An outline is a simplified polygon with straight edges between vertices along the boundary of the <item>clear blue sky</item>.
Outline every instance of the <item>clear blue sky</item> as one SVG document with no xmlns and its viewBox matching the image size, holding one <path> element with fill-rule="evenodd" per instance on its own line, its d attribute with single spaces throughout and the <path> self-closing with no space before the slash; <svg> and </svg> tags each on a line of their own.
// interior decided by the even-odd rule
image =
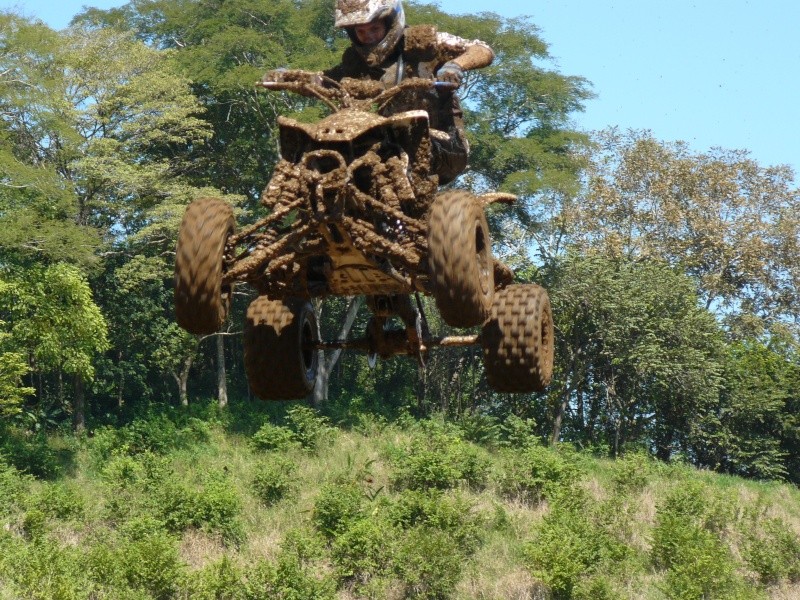
<svg viewBox="0 0 800 600">
<path fill-rule="evenodd" d="M 800 175 L 800 4 L 795 0 L 544 0 L 523 3 L 517 0 L 441 0 L 438 4 L 447 13 L 495 12 L 507 18 L 529 14 L 554 58 L 553 68 L 566 75 L 582 76 L 592 82 L 596 98 L 587 102 L 586 111 L 575 116 L 575 125 L 588 131 L 612 125 L 651 130 L 657 138 L 667 141 L 684 140 L 698 153 L 713 147 L 748 150 L 761 165 L 788 164 Z M 38 17 L 56 29 L 64 27 L 83 5 L 107 8 L 126 3 L 119 0 L 0 0 L 0 9 L 14 8 L 26 15 Z"/>
</svg>

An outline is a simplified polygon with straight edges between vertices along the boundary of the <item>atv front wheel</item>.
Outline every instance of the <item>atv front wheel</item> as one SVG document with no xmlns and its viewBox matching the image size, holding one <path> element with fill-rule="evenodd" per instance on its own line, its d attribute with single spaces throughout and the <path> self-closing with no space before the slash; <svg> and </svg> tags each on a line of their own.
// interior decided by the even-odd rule
<svg viewBox="0 0 800 600">
<path fill-rule="evenodd" d="M 494 269 L 488 225 L 482 205 L 474 195 L 463 191 L 455 190 L 440 194 L 435 199 L 430 213 L 428 236 L 429 264 L 433 294 L 441 316 L 447 324 L 456 327 L 471 327 L 483 323 L 491 307 L 494 294 Z"/>
<path fill-rule="evenodd" d="M 232 287 L 222 285 L 224 248 L 229 237 L 234 232 L 235 223 L 231 206 L 218 198 L 204 198 L 192 202 L 187 208 L 180 227 L 176 251 L 174 299 L 177 323 L 187 331 L 194 334 L 210 334 L 218 331 L 227 316 L 232 292 Z"/>
<path fill-rule="evenodd" d="M 490 318 L 483 326 L 481 336 L 483 351 L 483 360 L 489 385 L 496 391 L 518 393 L 541 391 L 550 383 L 553 367 L 554 346 L 552 313 L 548 293 L 540 286 L 515 284 L 500 290 L 495 296 Z"/>
<path fill-rule="evenodd" d="M 265 400 L 292 400 L 305 398 L 313 389 L 317 375 L 318 361 L 318 351 L 316 347 L 318 336 L 316 316 L 311 303 L 301 299 L 291 299 L 287 302 L 271 300 L 265 296 L 259 296 L 248 307 L 244 331 L 244 365 L 250 387 L 255 395 Z"/>
</svg>

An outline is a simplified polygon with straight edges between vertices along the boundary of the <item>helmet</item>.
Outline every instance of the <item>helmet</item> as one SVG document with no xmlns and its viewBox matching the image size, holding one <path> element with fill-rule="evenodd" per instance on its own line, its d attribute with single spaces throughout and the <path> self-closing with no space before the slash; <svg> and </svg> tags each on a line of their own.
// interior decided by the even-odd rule
<svg viewBox="0 0 800 600">
<path fill-rule="evenodd" d="M 354 47 L 370 66 L 378 66 L 394 52 L 403 34 L 405 23 L 404 11 L 400 0 L 337 0 L 335 15 L 335 27 L 346 29 Z M 387 27 L 387 33 L 381 41 L 370 45 L 361 44 L 355 36 L 353 29 L 355 25 L 365 24 L 380 19 L 386 19 Z"/>
</svg>

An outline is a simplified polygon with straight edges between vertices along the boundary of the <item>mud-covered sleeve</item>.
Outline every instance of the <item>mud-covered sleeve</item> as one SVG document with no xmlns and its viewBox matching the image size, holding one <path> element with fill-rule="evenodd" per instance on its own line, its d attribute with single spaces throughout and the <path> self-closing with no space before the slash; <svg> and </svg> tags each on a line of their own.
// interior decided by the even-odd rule
<svg viewBox="0 0 800 600">
<path fill-rule="evenodd" d="M 356 52 L 349 46 L 344 52 L 340 63 L 322 72 L 325 76 L 340 82 L 344 77 L 359 77 L 361 69 L 360 68 L 361 62 Z"/>
<path fill-rule="evenodd" d="M 469 70 L 486 67 L 494 60 L 494 53 L 487 43 L 480 40 L 469 40 L 444 32 L 436 32 L 436 44 L 439 51 L 439 56 L 445 61 L 451 61 L 456 63 L 464 69 Z"/>
</svg>

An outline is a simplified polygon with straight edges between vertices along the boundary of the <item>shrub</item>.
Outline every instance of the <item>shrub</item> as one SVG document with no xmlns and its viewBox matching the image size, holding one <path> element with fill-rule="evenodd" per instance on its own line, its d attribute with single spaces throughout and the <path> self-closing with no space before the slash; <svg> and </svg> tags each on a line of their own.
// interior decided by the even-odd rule
<svg viewBox="0 0 800 600">
<path fill-rule="evenodd" d="M 539 445 L 540 441 L 536 435 L 536 422 L 533 418 L 523 419 L 511 413 L 504 421 L 501 426 L 504 441 L 504 445 L 514 448 L 525 448 L 532 446 Z"/>
<path fill-rule="evenodd" d="M 61 483 L 46 485 L 28 501 L 28 506 L 42 512 L 46 517 L 65 520 L 82 517 L 84 512 L 84 499 L 74 487 Z"/>
<path fill-rule="evenodd" d="M 478 448 L 466 442 L 440 424 L 432 421 L 420 425 L 421 431 L 414 434 L 410 443 L 403 447 L 395 447 L 390 450 L 390 460 L 395 470 L 391 477 L 392 482 L 396 487 L 415 489 L 445 489 L 455 487 L 461 482 L 477 487 L 485 485 L 489 468 L 489 460 Z"/>
<path fill-rule="evenodd" d="M 210 435 L 209 426 L 198 419 L 190 418 L 180 427 L 163 412 L 136 419 L 129 424 L 122 427 L 100 427 L 95 431 L 90 443 L 90 454 L 95 465 L 101 468 L 111 457 L 120 455 L 135 456 L 146 454 L 163 455 L 173 450 L 188 447 L 195 443 L 208 441 Z"/>
<path fill-rule="evenodd" d="M 268 423 L 266 423 L 250 438 L 250 444 L 253 449 L 259 451 L 284 451 L 301 446 L 295 438 L 295 434 L 289 428 Z"/>
<path fill-rule="evenodd" d="M 533 539 L 524 546 L 523 554 L 525 562 L 534 575 L 550 587 L 555 600 L 567 599 L 572 597 L 576 589 L 585 590 L 592 587 L 591 579 L 602 580 L 606 572 L 624 572 L 636 554 L 615 536 L 615 532 L 605 527 L 599 505 L 592 504 L 585 496 L 576 491 L 570 503 L 555 502 L 534 531 Z"/>
<path fill-rule="evenodd" d="M 776 584 L 785 579 L 795 582 L 800 581 L 800 539 L 782 519 L 772 518 L 760 523 L 751 523 L 745 534 L 745 541 L 743 554 L 746 562 L 758 575 L 761 582 L 767 585 Z"/>
<path fill-rule="evenodd" d="M 625 597 L 617 591 L 611 581 L 605 576 L 600 575 L 586 578 L 579 580 L 575 585 L 572 591 L 572 600 L 621 600 Z"/>
<path fill-rule="evenodd" d="M 503 454 L 502 467 L 497 477 L 497 485 L 500 493 L 506 496 L 517 498 L 536 503 L 547 497 L 551 497 L 560 490 L 572 488 L 579 479 L 581 473 L 575 463 L 561 455 L 558 451 L 538 445 L 531 445 L 520 451 L 507 451 Z"/>
<path fill-rule="evenodd" d="M 350 582 L 354 585 L 357 591 L 375 580 L 385 578 L 392 572 L 395 540 L 398 534 L 395 528 L 385 520 L 378 517 L 356 520 L 333 540 L 331 554 L 339 579 Z"/>
<path fill-rule="evenodd" d="M 363 513 L 364 494 L 360 487 L 353 483 L 334 483 L 323 486 L 316 500 L 312 515 L 312 521 L 319 530 L 328 537 L 334 537 L 340 534 L 350 527 Z"/>
<path fill-rule="evenodd" d="M 34 435 L 29 435 L 24 431 L 11 427 L 0 427 L 0 456 L 3 456 L 5 462 L 20 471 L 41 479 L 52 479 L 62 474 L 64 470 L 58 453 L 50 446 L 47 436 L 43 433 L 38 433 Z"/>
<path fill-rule="evenodd" d="M 692 539 L 706 538 L 701 534 L 696 534 L 695 530 L 708 532 L 715 535 L 729 523 L 732 517 L 731 508 L 726 502 L 715 495 L 713 490 L 699 482 L 691 481 L 683 481 L 666 495 L 663 502 L 658 505 L 652 543 L 651 555 L 656 566 L 668 568 L 680 561 L 682 551 L 681 544 L 684 539 L 688 542 Z"/>
<path fill-rule="evenodd" d="M 297 468 L 296 462 L 277 458 L 270 461 L 264 461 L 256 465 L 251 485 L 255 494 L 265 505 L 269 506 L 287 497 L 291 497 L 295 494 L 297 486 L 294 474 Z"/>
<path fill-rule="evenodd" d="M 406 597 L 428 599 L 449 598 L 461 576 L 465 556 L 457 542 L 445 532 L 427 527 L 416 527 L 407 531 L 398 543 L 395 565 L 399 578 L 406 585 Z"/>
<path fill-rule="evenodd" d="M 5 462 L 0 455 L 0 516 L 8 514 L 16 507 L 20 505 L 28 489 L 30 477 L 23 474 L 15 467 Z"/>
<path fill-rule="evenodd" d="M 437 491 L 429 491 L 405 490 L 388 509 L 388 517 L 394 525 L 407 529 L 418 527 L 424 527 L 445 532 L 458 544 L 465 554 L 473 553 L 482 540 L 485 521 L 474 512 L 472 504 L 461 496 L 447 495 Z"/>
<path fill-rule="evenodd" d="M 494 448 L 499 445 L 502 433 L 502 429 L 497 418 L 492 416 L 476 412 L 470 412 L 465 414 L 458 420 L 458 425 L 463 439 L 483 446 L 489 448 Z"/>
<path fill-rule="evenodd" d="M 195 572 L 190 574 L 186 586 L 186 597 L 195 600 L 238 600 L 244 597 L 242 589 L 243 579 L 243 573 L 224 555 L 221 560 L 210 564 Z"/>
<path fill-rule="evenodd" d="M 196 514 L 192 523 L 198 525 L 207 530 L 220 533 L 224 541 L 232 543 L 238 543 L 244 540 L 244 528 L 239 518 L 242 504 L 239 494 L 226 477 L 216 474 L 211 474 L 206 480 L 196 502 Z"/>
<path fill-rule="evenodd" d="M 61 546 L 55 543 L 29 543 L 18 537 L 9 536 L 4 538 L 4 534 L 0 532 L 0 596 L 4 598 L 24 598 L 28 600 L 41 600 L 91 598 L 95 587 L 84 567 L 83 549 Z"/>
<path fill-rule="evenodd" d="M 239 518 L 242 504 L 241 499 L 236 489 L 224 475 L 213 473 L 207 475 L 200 488 L 191 487 L 172 474 L 165 475 L 158 479 L 147 483 L 144 490 L 148 492 L 148 507 L 150 512 L 172 532 L 180 532 L 192 526 L 214 533 L 219 533 L 226 543 L 240 543 L 244 536 L 243 526 Z"/>
<path fill-rule="evenodd" d="M 311 450 L 316 450 L 319 446 L 328 441 L 333 431 L 333 429 L 326 418 L 320 415 L 314 410 L 307 406 L 297 405 L 288 410 L 286 419 L 288 427 L 294 432 L 294 438 L 304 449 Z"/>
<path fill-rule="evenodd" d="M 730 520 L 729 507 L 714 496 L 712 490 L 697 482 L 686 481 L 668 493 L 657 510 L 651 552 L 653 563 L 658 567 L 666 569 L 664 592 L 668 598 L 685 599 L 708 597 L 734 597 L 741 583 L 736 574 L 736 565 L 728 547 L 720 537 L 719 533 Z"/>
<path fill-rule="evenodd" d="M 312 536 L 302 531 L 293 531 L 287 536 L 274 562 L 259 564 L 245 573 L 245 580 L 242 597 L 246 600 L 334 600 L 336 596 L 335 580 L 326 575 L 320 575 L 320 567 L 312 561 L 319 556 L 317 551 L 319 547 Z"/>
<path fill-rule="evenodd" d="M 648 483 L 650 477 L 652 460 L 649 455 L 641 453 L 635 453 L 627 454 L 623 457 L 616 460 L 613 464 L 611 482 L 614 491 L 619 494 L 638 493 L 644 490 Z"/>
<path fill-rule="evenodd" d="M 184 567 L 179 558 L 177 540 L 166 532 L 155 519 L 144 517 L 127 523 L 117 535 L 105 535 L 103 541 L 89 549 L 87 560 L 88 567 L 97 581 L 113 589 L 122 590 L 144 591 L 157 600 L 172 598 L 183 587 L 184 577 Z"/>
</svg>

